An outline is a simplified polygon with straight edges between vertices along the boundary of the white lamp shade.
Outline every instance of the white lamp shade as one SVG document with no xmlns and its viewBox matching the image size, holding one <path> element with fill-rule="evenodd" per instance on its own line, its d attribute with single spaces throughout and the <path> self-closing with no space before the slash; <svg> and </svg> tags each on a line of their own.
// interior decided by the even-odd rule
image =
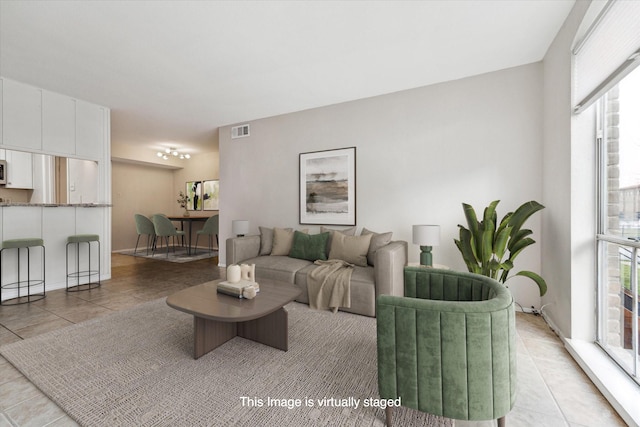
<svg viewBox="0 0 640 427">
<path fill-rule="evenodd" d="M 249 221 L 247 220 L 233 220 L 232 223 L 232 233 L 237 236 L 238 235 L 244 235 L 248 234 L 249 230 Z"/>
<path fill-rule="evenodd" d="M 413 225 L 413 243 L 422 246 L 438 246 L 440 243 L 440 225 Z"/>
</svg>

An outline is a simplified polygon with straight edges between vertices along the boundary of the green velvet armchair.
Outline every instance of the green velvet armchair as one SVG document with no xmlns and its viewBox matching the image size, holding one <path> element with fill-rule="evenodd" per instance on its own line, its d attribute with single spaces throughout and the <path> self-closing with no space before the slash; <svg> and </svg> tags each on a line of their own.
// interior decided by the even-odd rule
<svg viewBox="0 0 640 427">
<path fill-rule="evenodd" d="M 420 267 L 404 267 L 405 297 L 378 295 L 377 300 L 377 327 L 378 381 L 380 397 L 384 399 L 401 399 L 402 406 L 449 418 L 474 421 L 498 419 L 498 426 L 505 426 L 505 417 L 514 405 L 516 393 L 516 366 L 515 311 L 511 294 L 502 284 L 488 277 L 470 273 Z M 392 421 L 392 407 L 386 408 L 386 422 L 389 427 Z"/>
</svg>

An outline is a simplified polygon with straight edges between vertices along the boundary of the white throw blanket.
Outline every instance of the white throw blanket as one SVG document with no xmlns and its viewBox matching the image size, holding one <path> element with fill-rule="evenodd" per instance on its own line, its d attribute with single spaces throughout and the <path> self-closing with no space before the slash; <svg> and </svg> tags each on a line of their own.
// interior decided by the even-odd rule
<svg viewBox="0 0 640 427">
<path fill-rule="evenodd" d="M 318 266 L 309 273 L 307 279 L 307 283 L 309 299 L 309 306 L 314 309 L 326 309 L 331 308 L 334 313 L 341 307 L 350 307 L 350 281 L 354 266 L 344 261 L 335 259 L 326 261 L 320 260 L 314 262 Z"/>
</svg>

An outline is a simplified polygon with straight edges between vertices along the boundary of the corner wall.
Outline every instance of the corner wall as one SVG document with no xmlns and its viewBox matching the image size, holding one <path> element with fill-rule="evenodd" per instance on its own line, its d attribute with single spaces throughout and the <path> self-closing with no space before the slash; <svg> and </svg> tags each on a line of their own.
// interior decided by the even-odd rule
<svg viewBox="0 0 640 427">
<path fill-rule="evenodd" d="M 258 226 L 307 228 L 316 233 L 317 226 L 300 226 L 298 216 L 298 169 L 300 153 L 353 146 L 357 146 L 357 226 L 380 232 L 393 231 L 394 238 L 409 241 L 409 260 L 417 263 L 419 247 L 410 243 L 412 224 L 428 223 L 441 224 L 441 246 L 434 248 L 434 262 L 465 271 L 464 263 L 452 240 L 458 235 L 457 224 L 465 222 L 461 202 L 470 203 L 480 211 L 493 200 L 500 199 L 498 214 L 503 215 L 529 200 L 542 200 L 542 65 L 537 63 L 436 85 L 264 119 L 251 121 L 251 137 L 230 140 L 230 126 L 220 128 L 221 242 L 231 236 L 231 220 L 247 218 L 250 222 L 250 234 L 258 234 Z M 525 306 L 539 306 L 537 287 L 530 281 L 519 277 L 508 283 L 518 301 Z M 540 245 L 534 245 L 522 254 L 515 268 L 540 271 Z M 527 225 L 534 231 L 534 239 L 540 240 L 541 214 L 536 214 Z M 225 264 L 225 248 L 222 244 L 220 263 Z"/>
<path fill-rule="evenodd" d="M 595 331 L 594 299 L 595 267 L 594 233 L 595 219 L 594 189 L 595 175 L 593 124 L 586 111 L 579 117 L 572 116 L 572 62 L 571 49 L 576 33 L 590 2 L 577 2 L 549 49 L 543 61 L 544 83 L 543 93 L 544 97 L 543 193 L 542 203 L 548 207 L 543 214 L 542 245 L 542 257 L 543 277 L 547 277 L 549 292 L 542 300 L 547 306 L 544 312 L 566 338 L 594 339 Z"/>
</svg>

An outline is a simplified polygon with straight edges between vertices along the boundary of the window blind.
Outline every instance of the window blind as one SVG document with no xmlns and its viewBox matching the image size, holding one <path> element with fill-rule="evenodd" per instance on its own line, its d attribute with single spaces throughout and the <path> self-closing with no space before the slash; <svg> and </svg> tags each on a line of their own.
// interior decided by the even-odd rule
<svg viewBox="0 0 640 427">
<path fill-rule="evenodd" d="M 574 112 L 578 113 L 587 108 L 620 80 L 640 64 L 640 1 L 634 0 L 610 0 L 600 16 L 594 21 L 594 25 L 575 46 L 573 66 L 574 96 Z"/>
</svg>

